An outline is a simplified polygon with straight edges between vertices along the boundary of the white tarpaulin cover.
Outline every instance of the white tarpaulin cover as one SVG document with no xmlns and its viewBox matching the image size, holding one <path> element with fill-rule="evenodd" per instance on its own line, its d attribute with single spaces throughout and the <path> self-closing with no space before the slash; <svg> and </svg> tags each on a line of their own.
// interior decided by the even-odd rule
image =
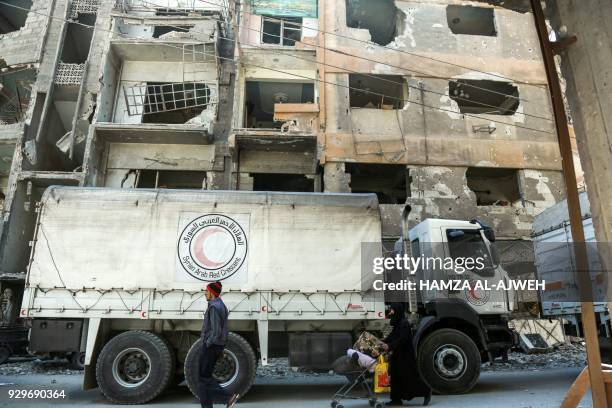
<svg viewBox="0 0 612 408">
<path fill-rule="evenodd" d="M 223 191 L 139 190 L 97 188 L 51 187 L 43 195 L 40 222 L 35 240 L 34 254 L 28 277 L 28 286 L 105 289 L 117 288 L 130 289 L 142 288 L 200 290 L 207 280 L 224 279 L 224 288 L 247 291 L 260 290 L 340 291 L 361 289 L 361 243 L 381 242 L 380 214 L 375 196 L 358 194 L 278 193 Z"/>
</svg>

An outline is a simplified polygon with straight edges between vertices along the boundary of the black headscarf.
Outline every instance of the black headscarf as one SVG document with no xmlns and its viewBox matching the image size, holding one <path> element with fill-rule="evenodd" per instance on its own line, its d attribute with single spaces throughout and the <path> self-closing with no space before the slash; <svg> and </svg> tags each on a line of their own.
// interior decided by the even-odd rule
<svg viewBox="0 0 612 408">
<path fill-rule="evenodd" d="M 391 303 L 390 307 L 394 312 L 394 313 L 391 317 L 390 323 L 393 327 L 394 326 L 398 325 L 405 317 L 405 305 L 402 303 Z"/>
</svg>

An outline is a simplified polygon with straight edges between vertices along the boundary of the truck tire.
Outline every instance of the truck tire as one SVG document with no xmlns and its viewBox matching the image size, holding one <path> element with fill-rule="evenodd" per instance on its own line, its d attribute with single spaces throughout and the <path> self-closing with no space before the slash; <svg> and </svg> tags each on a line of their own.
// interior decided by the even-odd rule
<svg viewBox="0 0 612 408">
<path fill-rule="evenodd" d="M 84 365 L 85 359 L 85 352 L 72 352 L 68 357 L 69 362 L 69 366 L 71 369 L 78 370 L 84 370 L 85 364 Z"/>
<path fill-rule="evenodd" d="M 418 349 L 418 365 L 424 380 L 429 384 L 433 391 L 439 394 L 459 394 L 466 393 L 471 390 L 478 380 L 480 372 L 481 361 L 479 349 L 472 339 L 462 332 L 454 329 L 441 329 L 433 332 L 424 339 Z"/>
<path fill-rule="evenodd" d="M 257 362 L 255 354 L 249 343 L 241 336 L 235 333 L 230 332 L 223 356 L 218 361 L 213 375 L 220 385 L 225 388 L 231 393 L 239 393 L 243 397 L 250 388 L 255 378 Z M 188 387 L 195 397 L 199 399 L 198 392 L 199 361 L 202 345 L 201 339 L 198 339 L 192 346 L 187 354 L 184 365 L 185 377 Z"/>
<path fill-rule="evenodd" d="M 96 366 L 96 377 L 99 387 L 106 398 L 115 404 L 143 404 L 155 398 L 166 389 L 174 373 L 174 361 L 172 352 L 163 338 L 151 332 L 143 331 L 127 331 L 116 336 L 106 343 L 98 358 Z"/>
<path fill-rule="evenodd" d="M 0 344 L 0 364 L 3 364 L 8 361 L 12 353 L 12 351 L 11 347 L 7 344 Z"/>
</svg>

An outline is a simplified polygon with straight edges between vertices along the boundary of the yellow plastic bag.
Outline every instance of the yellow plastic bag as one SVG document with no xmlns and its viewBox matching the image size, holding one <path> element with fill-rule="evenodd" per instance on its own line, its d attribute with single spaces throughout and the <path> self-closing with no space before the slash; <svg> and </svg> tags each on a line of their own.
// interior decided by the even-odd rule
<svg viewBox="0 0 612 408">
<path fill-rule="evenodd" d="M 385 393 L 390 391 L 390 378 L 388 368 L 388 364 L 382 355 L 378 357 L 377 364 L 375 368 L 374 377 L 374 393 Z"/>
</svg>

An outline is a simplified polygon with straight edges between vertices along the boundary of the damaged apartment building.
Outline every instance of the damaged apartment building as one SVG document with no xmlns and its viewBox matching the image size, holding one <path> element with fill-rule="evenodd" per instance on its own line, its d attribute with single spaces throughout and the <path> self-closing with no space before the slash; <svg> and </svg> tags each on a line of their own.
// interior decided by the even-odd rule
<svg viewBox="0 0 612 408">
<path fill-rule="evenodd" d="M 217 189 L 302 192 L 375 193 L 382 205 L 384 241 L 391 243 L 400 235 L 400 214 L 406 203 L 412 206 L 411 223 L 430 217 L 485 220 L 496 229 L 507 259 L 520 271 L 531 247 L 528 241 L 534 216 L 563 198 L 561 164 L 543 61 L 528 1 L 382 0 L 81 0 L 0 0 L 0 102 L 0 128 L 3 213 L 0 241 L 0 270 L 4 278 L 24 279 L 36 219 L 36 205 L 46 187 L 57 184 L 117 188 Z"/>
</svg>

